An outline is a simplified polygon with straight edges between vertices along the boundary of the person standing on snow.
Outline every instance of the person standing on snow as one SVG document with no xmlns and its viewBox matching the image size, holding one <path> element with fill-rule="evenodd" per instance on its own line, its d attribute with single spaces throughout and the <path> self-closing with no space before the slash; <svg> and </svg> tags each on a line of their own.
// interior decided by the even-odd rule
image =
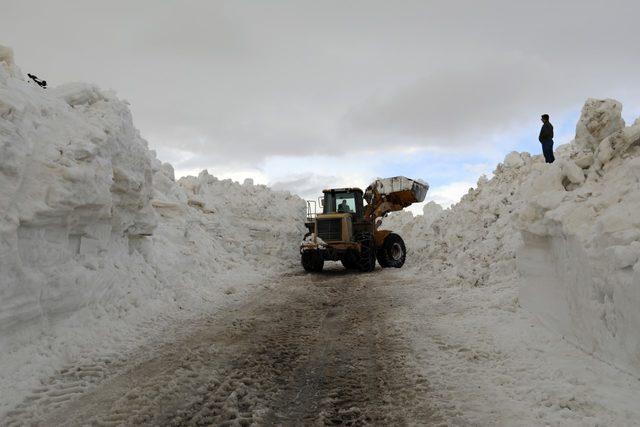
<svg viewBox="0 0 640 427">
<path fill-rule="evenodd" d="M 553 163 L 555 159 L 553 152 L 553 145 L 554 143 L 553 138 L 554 134 L 552 125 L 549 121 L 549 115 L 544 113 L 541 117 L 543 124 L 539 136 L 539 141 L 542 145 L 543 154 L 545 158 L 546 163 Z"/>
</svg>

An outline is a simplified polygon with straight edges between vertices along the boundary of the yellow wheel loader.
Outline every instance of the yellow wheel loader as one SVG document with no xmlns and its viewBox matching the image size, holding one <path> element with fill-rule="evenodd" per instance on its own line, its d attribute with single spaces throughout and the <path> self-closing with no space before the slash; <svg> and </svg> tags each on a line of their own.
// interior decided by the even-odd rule
<svg viewBox="0 0 640 427">
<path fill-rule="evenodd" d="M 391 212 L 398 211 L 413 204 L 424 200 L 429 187 L 427 183 L 398 176 L 394 178 L 376 179 L 364 192 L 358 188 L 338 188 L 324 190 L 321 201 L 322 213 L 314 213 L 315 201 L 308 202 L 308 212 L 306 224 L 308 232 L 305 236 L 300 248 L 302 266 L 306 271 L 317 272 L 322 271 L 325 260 L 340 261 L 346 269 L 357 269 L 364 272 L 373 271 L 377 260 L 381 267 L 402 267 L 406 258 L 406 248 L 404 242 L 400 236 L 388 230 L 378 230 L 382 218 Z"/>
</svg>

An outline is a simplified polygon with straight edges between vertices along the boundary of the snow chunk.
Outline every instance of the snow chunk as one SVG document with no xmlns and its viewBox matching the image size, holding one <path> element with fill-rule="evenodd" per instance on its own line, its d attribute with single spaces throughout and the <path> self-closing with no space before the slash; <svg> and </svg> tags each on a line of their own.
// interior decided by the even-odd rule
<svg viewBox="0 0 640 427">
<path fill-rule="evenodd" d="M 640 242 L 634 240 L 630 245 L 624 246 L 612 246 L 606 249 L 606 253 L 612 265 L 617 269 L 623 269 L 629 267 L 631 267 L 636 264 L 640 258 Z"/>
<path fill-rule="evenodd" d="M 3 72 L 0 72 L 0 79 L 5 80 L 7 76 L 15 78 L 22 79 L 22 74 L 20 70 L 14 62 L 14 54 L 12 49 L 6 46 L 0 45 L 0 70 Z M 1 78 L 4 73 L 5 78 Z"/>
<path fill-rule="evenodd" d="M 604 166 L 608 163 L 615 157 L 620 155 L 628 150 L 633 146 L 640 146 L 640 124 L 634 124 L 634 125 L 618 131 L 604 139 L 600 143 L 595 154 L 596 160 L 594 164 L 594 171 L 596 171 Z"/>
<path fill-rule="evenodd" d="M 569 182 L 575 184 L 582 184 L 585 180 L 585 176 L 581 168 L 574 162 L 570 160 L 561 160 L 561 165 L 563 177 L 566 177 Z"/>
<path fill-rule="evenodd" d="M 97 86 L 83 83 L 68 83 L 49 90 L 52 94 L 65 100 L 70 106 L 89 105 L 93 104 L 99 101 L 107 100 L 108 98 Z"/>
<path fill-rule="evenodd" d="M 622 105 L 617 101 L 610 99 L 598 100 L 600 99 L 588 99 L 582 108 L 581 115 L 576 127 L 575 144 L 577 149 L 593 152 L 598 146 L 599 142 L 608 136 L 624 128 L 625 124 L 621 114 L 622 109 Z"/>
<path fill-rule="evenodd" d="M 505 167 L 510 168 L 516 168 L 524 165 L 525 163 L 520 154 L 519 152 L 513 151 L 506 156 L 503 163 Z"/>
</svg>

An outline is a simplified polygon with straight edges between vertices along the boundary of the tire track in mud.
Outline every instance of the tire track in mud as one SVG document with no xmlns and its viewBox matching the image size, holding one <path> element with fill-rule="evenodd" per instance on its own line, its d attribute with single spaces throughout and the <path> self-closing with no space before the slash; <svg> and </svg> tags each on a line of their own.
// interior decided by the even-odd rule
<svg viewBox="0 0 640 427">
<path fill-rule="evenodd" d="M 184 337 L 157 349 L 157 355 L 105 380 L 97 386 L 61 406 L 38 405 L 38 400 L 28 400 L 19 412 L 8 418 L 8 424 L 63 425 L 273 425 L 399 425 L 432 424 L 440 422 L 426 399 L 428 388 L 427 380 L 414 372 L 409 348 L 402 335 L 387 322 L 392 301 L 378 272 L 367 274 L 353 274 L 337 268 L 318 275 L 301 274 L 283 278 L 281 283 L 259 292 L 248 302 L 232 312 L 195 322 Z"/>
</svg>

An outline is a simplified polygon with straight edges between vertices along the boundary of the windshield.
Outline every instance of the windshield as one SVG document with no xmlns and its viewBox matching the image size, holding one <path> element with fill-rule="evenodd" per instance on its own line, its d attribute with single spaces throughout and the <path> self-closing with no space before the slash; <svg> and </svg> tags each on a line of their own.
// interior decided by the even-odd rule
<svg viewBox="0 0 640 427">
<path fill-rule="evenodd" d="M 325 213 L 332 213 L 336 212 L 343 213 L 356 213 L 356 208 L 355 195 L 352 193 L 325 193 L 325 197 L 323 211 Z"/>
</svg>

